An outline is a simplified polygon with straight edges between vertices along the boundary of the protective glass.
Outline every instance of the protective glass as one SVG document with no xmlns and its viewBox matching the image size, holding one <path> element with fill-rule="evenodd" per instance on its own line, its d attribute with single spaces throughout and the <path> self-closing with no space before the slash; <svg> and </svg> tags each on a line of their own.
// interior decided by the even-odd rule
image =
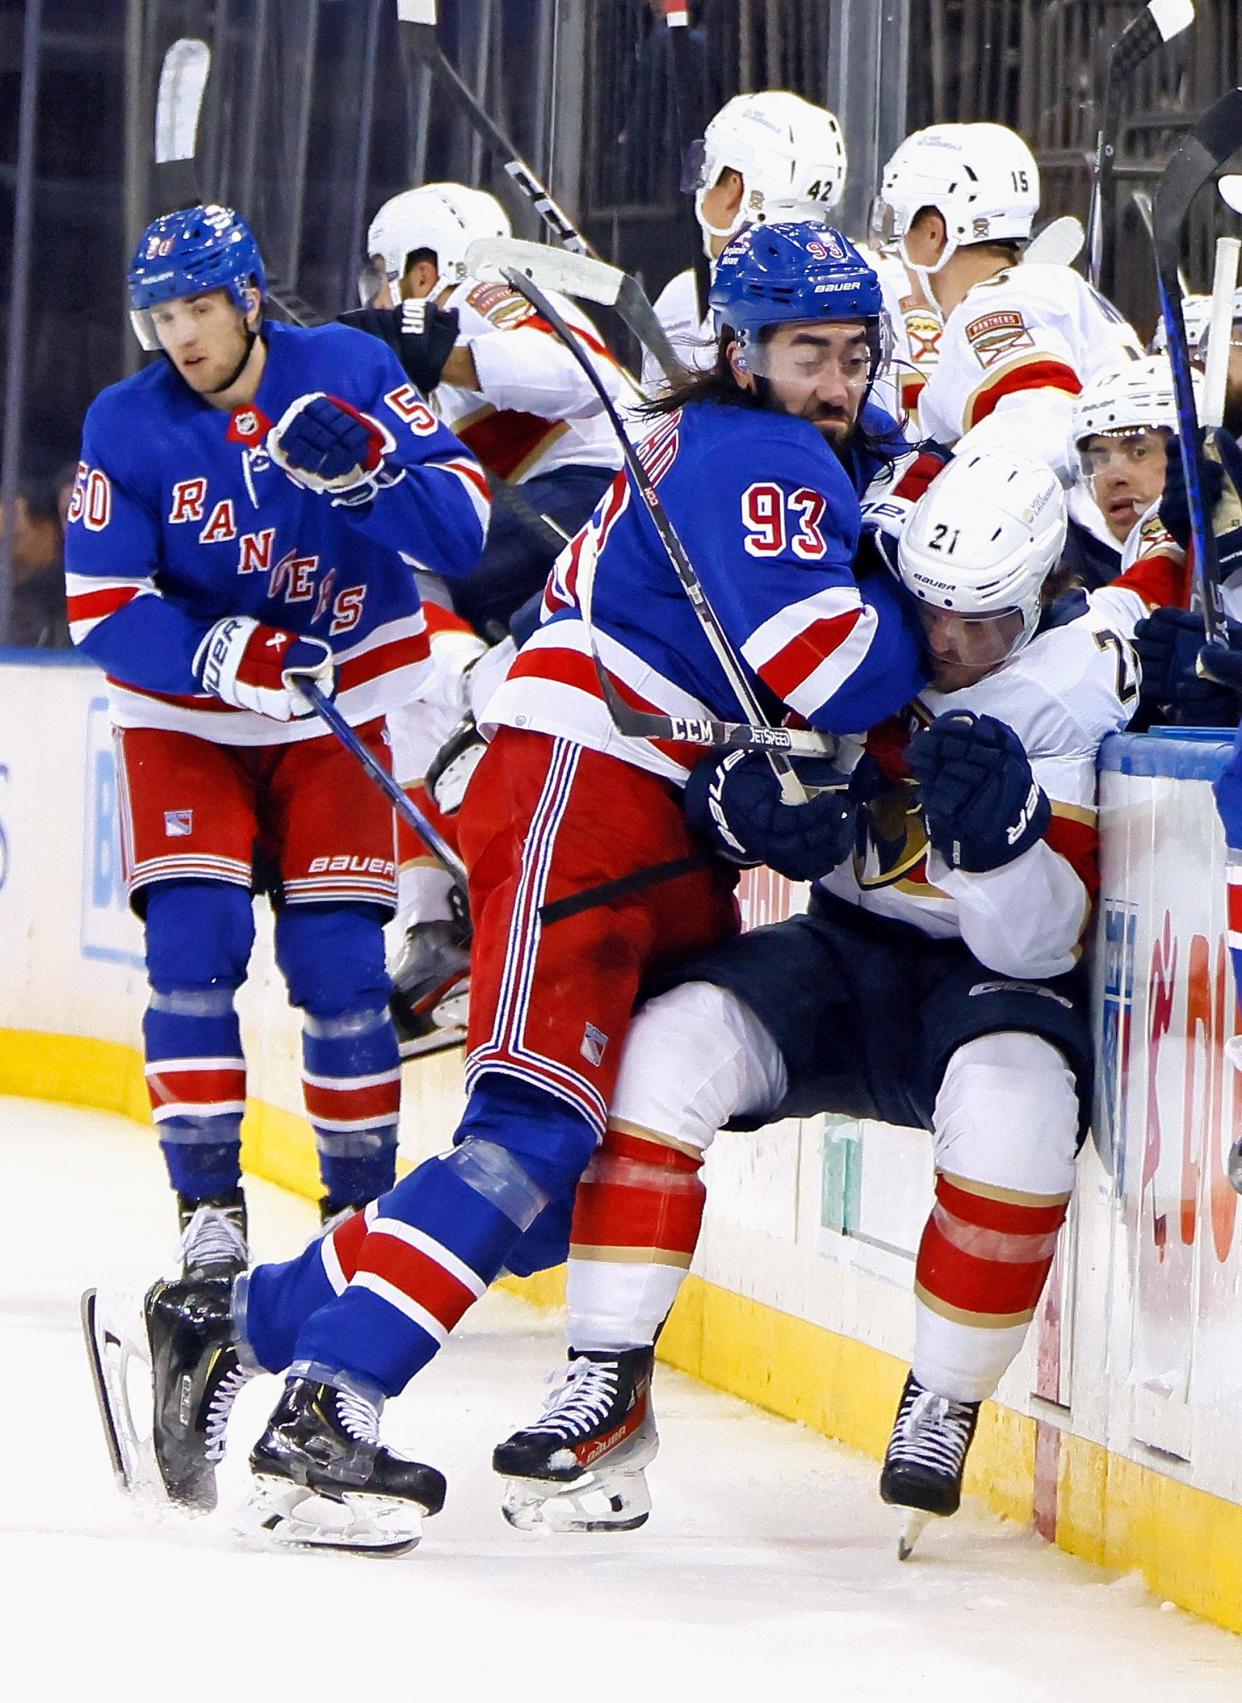
<svg viewBox="0 0 1242 1703">
<path fill-rule="evenodd" d="M 1113 469 L 1133 473 L 1164 467 L 1165 447 L 1170 434 L 1167 429 L 1139 427 L 1092 435 L 1080 441 L 1076 447 L 1081 478 L 1088 483 Z"/>
<path fill-rule="evenodd" d="M 683 194 L 691 195 L 703 188 L 708 187 L 706 179 L 706 144 L 704 138 L 699 138 L 689 144 L 683 156 L 679 188 Z"/>
<path fill-rule="evenodd" d="M 963 613 L 936 607 L 920 601 L 917 609 L 925 632 L 929 653 L 939 662 L 974 668 L 991 668 L 1004 661 L 1021 647 L 1026 623 L 1021 608 L 975 614 Z"/>
<path fill-rule="evenodd" d="M 861 391 L 869 384 L 883 349 L 878 326 L 873 322 L 826 322 L 821 319 L 781 323 L 763 340 L 743 338 L 742 354 L 747 370 L 784 388 L 812 387 L 832 378 Z"/>
</svg>

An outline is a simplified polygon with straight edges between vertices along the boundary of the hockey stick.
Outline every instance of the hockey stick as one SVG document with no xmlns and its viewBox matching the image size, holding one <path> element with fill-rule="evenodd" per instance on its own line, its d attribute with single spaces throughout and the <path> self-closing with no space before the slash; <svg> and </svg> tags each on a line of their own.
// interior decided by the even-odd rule
<svg viewBox="0 0 1242 1703">
<path fill-rule="evenodd" d="M 578 252 L 593 254 L 590 244 L 555 200 L 546 186 L 520 156 L 508 137 L 499 129 L 440 49 L 436 32 L 437 0 L 397 0 L 398 23 L 404 26 L 416 57 L 431 73 L 442 89 L 449 95 L 500 162 L 504 171 L 528 202 L 532 204 L 559 243 Z"/>
<path fill-rule="evenodd" d="M 595 661 L 608 710 L 619 731 L 633 737 L 661 737 L 706 745 L 762 749 L 779 781 L 784 803 L 804 803 L 807 796 L 786 753 L 831 755 L 835 745 L 830 735 L 770 726 L 729 639 L 710 604 L 687 553 L 654 486 L 640 460 L 610 397 L 559 315 L 537 285 L 514 269 L 506 270 L 506 281 L 530 301 L 557 333 L 587 375 L 618 438 L 632 486 L 652 520 L 658 536 L 732 691 L 749 717 L 748 723 L 725 723 L 707 719 L 672 717 L 634 710 L 621 699 L 596 653 Z"/>
<path fill-rule="evenodd" d="M 476 239 L 466 251 L 466 266 L 472 277 L 503 276 L 505 268 L 513 267 L 541 287 L 613 308 L 643 346 L 652 355 L 671 384 L 680 383 L 688 376 L 640 283 L 628 273 L 593 255 L 513 238 Z"/>
<path fill-rule="evenodd" d="M 389 799 L 397 812 L 428 846 L 449 874 L 465 898 L 468 891 L 465 867 L 457 853 L 421 810 L 412 802 L 399 784 L 367 748 L 336 706 L 311 679 L 298 680 L 299 689 L 344 747 L 361 765 Z"/>
<path fill-rule="evenodd" d="M 1209 431 L 1223 427 L 1234 308 L 1234 297 L 1237 285 L 1241 244 L 1237 238 L 1222 237 L 1217 239 L 1209 321 L 1208 326 L 1201 412 L 1203 425 Z"/>
<path fill-rule="evenodd" d="M 1088 276 L 1091 284 L 1110 296 L 1114 282 L 1111 246 L 1105 255 L 1105 232 L 1111 236 L 1116 211 L 1115 164 L 1121 88 L 1133 71 L 1160 46 L 1175 37 L 1192 24 L 1195 14 L 1193 0 L 1148 0 L 1147 7 L 1128 24 L 1109 50 L 1104 73 L 1099 126 L 1087 231 Z"/>
<path fill-rule="evenodd" d="M 211 63 L 211 50 L 206 42 L 194 38 L 179 38 L 168 48 L 162 64 L 157 91 L 154 139 L 155 182 L 161 204 L 170 210 L 204 203 L 197 153 L 197 134 Z M 303 327 L 325 325 L 325 318 L 275 278 L 267 278 L 267 292 L 293 323 Z"/>
<path fill-rule="evenodd" d="M 1150 241 L 1154 244 L 1154 218 L 1151 197 L 1145 190 L 1135 189 L 1131 192 L 1131 202 L 1138 213 Z M 1179 289 L 1183 298 L 1191 294 L 1189 280 L 1179 265 L 1178 274 Z"/>
<path fill-rule="evenodd" d="M 1177 407 L 1179 444 L 1187 493 L 1197 586 L 1202 604 L 1206 638 L 1212 642 L 1224 637 L 1226 629 L 1216 544 L 1203 496 L 1199 429 L 1177 271 L 1184 227 L 1198 193 L 1242 145 L 1242 89 L 1233 89 L 1220 99 L 1203 117 L 1173 155 L 1158 184 L 1153 207 L 1157 285 L 1165 327 Z"/>
<path fill-rule="evenodd" d="M 1022 255 L 1022 263 L 1051 264 L 1069 266 L 1076 260 L 1084 245 L 1085 233 L 1080 220 L 1073 215 L 1064 215 L 1051 221 L 1031 239 Z"/>
</svg>

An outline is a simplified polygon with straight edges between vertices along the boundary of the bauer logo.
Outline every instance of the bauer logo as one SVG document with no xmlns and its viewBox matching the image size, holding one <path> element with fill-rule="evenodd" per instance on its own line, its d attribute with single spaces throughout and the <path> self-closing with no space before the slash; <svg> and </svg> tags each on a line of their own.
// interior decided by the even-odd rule
<svg viewBox="0 0 1242 1703">
<path fill-rule="evenodd" d="M 140 969 L 144 962 L 140 925 L 127 906 L 121 851 L 121 804 L 106 699 L 93 699 L 87 713 L 85 767 L 85 808 L 80 930 L 82 956 Z"/>
</svg>

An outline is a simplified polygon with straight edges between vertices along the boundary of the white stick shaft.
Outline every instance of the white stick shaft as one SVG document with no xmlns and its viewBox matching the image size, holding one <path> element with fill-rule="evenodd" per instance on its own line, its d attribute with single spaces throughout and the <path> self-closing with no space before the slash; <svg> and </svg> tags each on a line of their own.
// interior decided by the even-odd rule
<svg viewBox="0 0 1242 1703">
<path fill-rule="evenodd" d="M 1210 429 L 1223 425 L 1226 388 L 1240 255 L 1242 244 L 1237 238 L 1221 237 L 1216 244 L 1211 312 L 1209 321 L 1203 403 L 1201 414 L 1203 424 Z"/>
</svg>

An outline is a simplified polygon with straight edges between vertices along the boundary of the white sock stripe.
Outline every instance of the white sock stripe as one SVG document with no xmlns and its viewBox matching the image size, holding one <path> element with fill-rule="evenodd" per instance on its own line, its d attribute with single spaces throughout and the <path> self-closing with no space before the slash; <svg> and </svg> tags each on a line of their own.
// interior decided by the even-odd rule
<svg viewBox="0 0 1242 1703">
<path fill-rule="evenodd" d="M 485 1292 L 487 1284 L 453 1252 L 424 1232 L 399 1220 L 377 1215 L 369 1224 L 369 1233 L 389 1235 L 422 1253 L 434 1261 L 479 1299 Z"/>
<path fill-rule="evenodd" d="M 390 1114 L 374 1114 L 370 1116 L 356 1119 L 336 1119 L 308 1113 L 309 1120 L 315 1129 L 331 1132 L 350 1133 L 362 1130 L 374 1129 L 378 1131 L 397 1128 L 398 1113 L 395 1108 Z"/>
<path fill-rule="evenodd" d="M 349 1076 L 328 1076 L 312 1074 L 303 1070 L 302 1079 L 305 1086 L 337 1092 L 343 1092 L 374 1087 L 400 1081 L 400 1065 L 387 1070 L 369 1075 Z"/>
<path fill-rule="evenodd" d="M 448 1332 L 445 1326 L 429 1312 L 395 1286 L 379 1275 L 369 1271 L 362 1271 L 355 1275 L 350 1287 L 359 1287 L 369 1290 L 426 1332 L 441 1346 L 447 1340 Z"/>
<path fill-rule="evenodd" d="M 152 1110 L 153 1121 L 157 1124 L 176 1117 L 187 1117 L 242 1116 L 245 1111 L 245 1100 L 222 1100 L 208 1102 L 174 1101 L 162 1104 Z"/>
<path fill-rule="evenodd" d="M 220 1070 L 245 1070 L 245 1058 L 237 1057 L 182 1057 L 148 1061 L 144 1068 L 144 1074 L 148 1077 L 169 1072 Z"/>
<path fill-rule="evenodd" d="M 348 1285 L 334 1245 L 334 1233 L 320 1237 L 320 1253 L 326 1276 L 336 1296 L 342 1294 Z"/>
</svg>

